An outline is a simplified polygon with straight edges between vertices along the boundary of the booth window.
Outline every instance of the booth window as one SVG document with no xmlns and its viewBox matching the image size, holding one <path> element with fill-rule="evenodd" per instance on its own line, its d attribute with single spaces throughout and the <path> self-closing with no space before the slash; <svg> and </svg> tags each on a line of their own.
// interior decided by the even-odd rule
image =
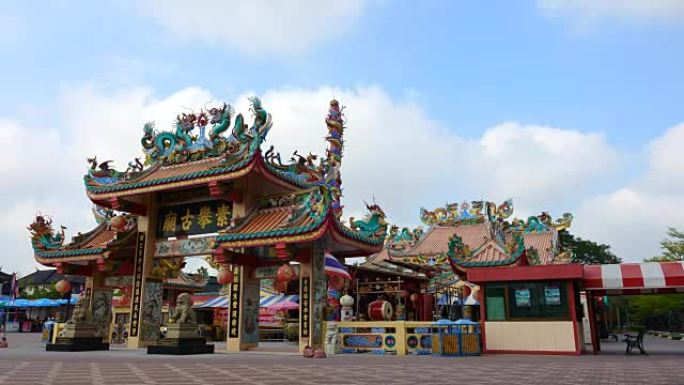
<svg viewBox="0 0 684 385">
<path fill-rule="evenodd" d="M 509 300 L 510 318 L 565 318 L 568 316 L 567 295 L 564 284 L 559 282 L 524 282 L 509 284 Z"/>
<path fill-rule="evenodd" d="M 515 282 L 486 285 L 485 290 L 485 308 L 488 321 L 520 320 L 537 319 L 568 319 L 569 315 L 567 296 L 566 283 L 551 281 L 536 281 L 534 282 Z"/>
</svg>

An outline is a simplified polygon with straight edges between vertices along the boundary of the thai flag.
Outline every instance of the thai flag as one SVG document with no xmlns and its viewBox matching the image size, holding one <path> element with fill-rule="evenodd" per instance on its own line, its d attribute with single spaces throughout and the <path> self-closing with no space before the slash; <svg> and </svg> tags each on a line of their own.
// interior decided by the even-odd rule
<svg viewBox="0 0 684 385">
<path fill-rule="evenodd" d="M 345 266 L 340 263 L 337 259 L 328 252 L 325 252 L 324 256 L 325 262 L 324 267 L 325 265 L 325 271 L 326 275 L 331 276 L 336 276 L 341 277 L 347 279 L 352 279 L 348 272 Z"/>
</svg>

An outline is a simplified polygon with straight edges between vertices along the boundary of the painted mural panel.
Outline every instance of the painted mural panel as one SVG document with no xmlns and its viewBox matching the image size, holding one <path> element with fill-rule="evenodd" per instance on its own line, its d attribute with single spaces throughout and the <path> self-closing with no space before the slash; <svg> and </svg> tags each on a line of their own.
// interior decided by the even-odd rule
<svg viewBox="0 0 684 385">
<path fill-rule="evenodd" d="M 313 288 L 312 296 L 313 302 L 311 318 L 311 344 L 317 346 L 322 345 L 323 341 L 322 323 L 323 319 L 323 312 L 327 297 L 327 286 L 324 268 L 324 254 L 322 249 L 316 249 L 312 258 L 312 280 Z"/>
<path fill-rule="evenodd" d="M 160 327 L 162 323 L 162 282 L 148 281 L 145 284 L 142 312 L 142 324 L 140 330 L 140 338 L 143 340 L 155 340 L 159 337 L 160 331 Z"/>
<path fill-rule="evenodd" d="M 260 282 L 257 280 L 245 280 L 243 286 L 243 308 L 242 312 L 243 332 L 243 337 L 241 342 L 246 343 L 258 343 L 259 332 L 258 325 L 259 301 Z"/>
<path fill-rule="evenodd" d="M 112 305 L 112 291 L 94 291 L 92 299 L 92 306 L 93 320 L 96 325 L 96 337 L 109 337 L 109 330 L 112 318 L 112 313 L 111 309 Z"/>
</svg>

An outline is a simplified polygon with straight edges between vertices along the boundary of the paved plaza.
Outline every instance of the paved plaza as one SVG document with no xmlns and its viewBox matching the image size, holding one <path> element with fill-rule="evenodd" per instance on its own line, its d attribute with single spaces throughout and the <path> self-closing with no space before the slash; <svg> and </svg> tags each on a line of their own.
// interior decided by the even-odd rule
<svg viewBox="0 0 684 385">
<path fill-rule="evenodd" d="M 597 356 L 492 355 L 462 358 L 376 356 L 372 355 L 352 355 L 336 356 L 323 359 L 306 359 L 297 355 L 245 353 L 236 354 L 222 353 L 200 356 L 149 356 L 142 350 L 128 350 L 116 349 L 106 352 L 68 353 L 45 352 L 37 334 L 8 334 L 10 349 L 0 349 L 0 384 L 161 384 L 165 385 L 180 384 L 373 384 L 551 384 L 684 384 L 684 341 L 670 341 L 648 337 L 645 343 L 651 354 L 647 356 L 625 356 L 619 353 L 624 345 L 620 343 L 604 344 L 605 348 L 614 353 Z"/>
</svg>

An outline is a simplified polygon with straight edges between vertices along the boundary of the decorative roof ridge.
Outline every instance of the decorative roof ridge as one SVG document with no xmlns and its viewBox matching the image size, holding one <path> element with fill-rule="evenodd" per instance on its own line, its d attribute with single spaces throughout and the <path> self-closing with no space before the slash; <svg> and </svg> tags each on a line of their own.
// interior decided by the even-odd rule
<svg viewBox="0 0 684 385">
<path fill-rule="evenodd" d="M 245 124 L 241 113 L 236 116 L 234 128 L 227 138 L 221 135 L 229 129 L 233 112 L 232 107 L 224 103 L 222 107 L 201 110 L 198 114 L 178 114 L 174 132 L 159 132 L 154 129 L 154 122 L 149 122 L 144 125 L 141 143 L 146 156 L 145 164 L 152 166 L 146 170 L 138 158 L 129 163 L 125 172 L 116 171 L 108 165 L 111 161 L 99 163 L 95 157 L 87 160 L 91 166 L 89 172 L 84 178 L 87 190 L 93 192 L 110 192 L 167 183 L 192 178 L 229 172 L 248 165 L 264 140 L 272 125 L 271 115 L 262 108 L 260 98 L 252 97 L 250 101 L 255 120 L 251 128 Z M 155 167 L 168 166 L 175 164 L 185 164 L 199 160 L 219 158 L 222 166 L 185 175 L 149 181 L 141 182 L 142 175 L 150 173 Z M 199 127 L 199 135 L 193 137 L 190 132 Z M 209 128 L 208 139 L 204 133 Z"/>
<path fill-rule="evenodd" d="M 525 251 L 524 241 L 521 233 L 518 232 L 513 234 L 514 238 L 512 243 L 506 246 L 511 250 L 504 250 L 502 254 L 510 256 L 508 258 L 496 261 L 481 261 L 465 260 L 474 256 L 475 252 L 471 251 L 469 247 L 463 244 L 461 237 L 455 234 L 450 238 L 447 253 L 449 261 L 456 274 L 456 266 L 466 267 L 499 266 L 512 264 L 518 261 Z M 493 240 L 497 244 L 495 240 L 491 239 L 484 243 L 490 245 Z"/>
<path fill-rule="evenodd" d="M 295 209 L 294 206 L 280 206 L 278 207 L 274 207 L 260 208 L 256 209 L 260 212 L 265 213 L 269 213 L 281 211 L 291 211 Z"/>
<path fill-rule="evenodd" d="M 216 158 L 220 159 L 220 157 L 214 157 L 210 158 L 205 158 L 186 161 L 188 162 L 173 164 L 159 164 L 159 168 L 164 169 L 170 169 L 179 168 L 185 166 L 189 164 L 194 164 L 207 163 L 218 160 Z"/>
<path fill-rule="evenodd" d="M 249 157 L 245 158 L 240 161 L 229 166 L 212 168 L 211 169 L 195 171 L 188 174 L 183 174 L 175 176 L 149 180 L 145 181 L 138 181 L 128 184 L 125 183 L 100 186 L 93 186 L 88 184 L 86 179 L 86 188 L 89 192 L 98 193 L 102 193 L 115 192 L 164 184 L 176 182 L 208 176 L 218 175 L 232 172 L 246 168 L 252 163 L 254 154 L 251 154 Z"/>
<path fill-rule="evenodd" d="M 179 279 L 185 282 L 183 282 L 183 283 L 189 286 L 196 287 L 203 287 L 207 285 L 208 281 L 208 279 L 203 279 L 200 281 L 195 280 L 192 276 L 187 273 L 186 273 L 181 270 L 178 275 L 177 277 L 164 279 L 167 280 L 173 281 L 175 279 Z"/>
</svg>

